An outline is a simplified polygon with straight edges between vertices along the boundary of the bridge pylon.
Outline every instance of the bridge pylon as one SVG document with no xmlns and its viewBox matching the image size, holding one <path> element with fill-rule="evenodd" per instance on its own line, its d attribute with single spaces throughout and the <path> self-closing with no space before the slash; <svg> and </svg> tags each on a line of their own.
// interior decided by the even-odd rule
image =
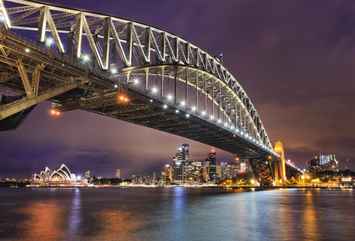
<svg viewBox="0 0 355 241">
<path fill-rule="evenodd" d="M 287 180 L 286 169 L 286 163 L 285 152 L 283 144 L 280 140 L 275 143 L 274 150 L 278 155 L 279 153 L 280 158 L 281 159 L 277 160 L 274 166 L 274 172 L 275 184 L 277 185 L 282 184 L 280 185 L 285 185 Z"/>
</svg>

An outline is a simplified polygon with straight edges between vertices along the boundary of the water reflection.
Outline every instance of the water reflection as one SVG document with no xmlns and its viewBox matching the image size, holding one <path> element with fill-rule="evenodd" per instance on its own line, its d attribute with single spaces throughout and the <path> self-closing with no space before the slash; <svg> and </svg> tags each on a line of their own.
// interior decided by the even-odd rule
<svg viewBox="0 0 355 241">
<path fill-rule="evenodd" d="M 68 230 L 69 234 L 69 236 L 74 236 L 79 233 L 79 230 L 81 222 L 81 198 L 80 189 L 78 188 L 74 190 L 74 192 L 71 204 L 69 218 L 68 224 L 69 224 Z"/>
<path fill-rule="evenodd" d="M 63 215 L 64 213 L 59 204 L 58 201 L 52 200 L 43 202 L 32 202 L 25 208 L 21 211 L 25 215 L 26 219 L 22 227 L 21 235 L 23 235 L 21 240 L 26 241 L 32 241 L 37 240 L 44 241 L 63 240 Z"/>
<path fill-rule="evenodd" d="M 347 192 L 284 190 L 222 194 L 205 190 L 192 190 L 181 188 L 158 190 L 114 189 L 42 190 L 31 190 L 5 193 L 0 190 L 0 241 L 157 241 L 218 241 L 240 240 L 257 241 L 277 241 L 322 240 L 353 241 L 355 234 L 353 228 L 355 224 L 354 205 L 354 195 Z M 15 208 L 9 208 L 9 202 Z"/>
<path fill-rule="evenodd" d="M 315 208 L 313 204 L 313 192 L 307 190 L 305 198 L 305 203 L 303 219 L 304 223 L 303 222 L 304 232 L 304 237 L 308 240 L 316 241 L 319 240 L 318 234 L 319 232 L 317 222 L 317 213 Z"/>
<path fill-rule="evenodd" d="M 107 209 L 109 210 L 104 210 L 97 214 L 96 218 L 96 222 L 100 223 L 100 226 L 97 231 L 92 237 L 88 237 L 87 241 L 88 240 L 93 241 L 101 240 L 108 241 L 138 241 L 138 240 L 135 234 L 139 229 L 142 225 L 142 221 L 140 217 L 133 215 L 128 212 L 117 210 Z"/>
</svg>

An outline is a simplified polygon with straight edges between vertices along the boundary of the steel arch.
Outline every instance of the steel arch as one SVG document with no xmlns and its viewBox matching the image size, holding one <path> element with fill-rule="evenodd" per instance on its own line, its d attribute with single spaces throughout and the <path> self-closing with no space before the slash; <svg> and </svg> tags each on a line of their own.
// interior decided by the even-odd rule
<svg viewBox="0 0 355 241">
<path fill-rule="evenodd" d="M 252 142 L 276 156 L 269 138 L 257 110 L 245 91 L 233 74 L 223 65 L 222 61 L 195 45 L 173 34 L 148 25 L 117 17 L 86 11 L 47 4 L 33 1 L 17 0 L 0 0 L 1 19 L 7 29 L 16 33 L 31 32 L 38 36 L 39 42 L 57 51 L 58 55 L 78 62 L 83 61 L 90 56 L 96 60 L 90 65 L 91 71 L 100 71 L 112 81 L 112 90 L 116 84 L 122 84 L 122 75 L 125 75 L 127 83 L 132 75 L 137 75 L 142 70 L 149 70 L 143 74 L 150 76 L 159 75 L 164 77 L 164 73 L 160 73 L 155 69 L 162 70 L 164 66 L 174 66 L 209 78 L 222 85 L 223 91 L 219 95 L 218 108 L 227 116 L 228 126 L 232 131 L 239 132 Z M 244 113 L 234 118 L 246 122 L 238 127 L 237 121 L 231 124 L 231 111 L 226 110 L 228 105 L 239 106 Z M 204 92 L 215 103 L 216 97 Z M 189 80 L 180 78 L 180 82 L 186 81 L 190 85 Z M 233 98 L 221 98 L 228 95 Z M 25 33 L 24 36 L 33 35 Z M 214 86 L 211 90 L 214 94 Z M 112 73 L 118 71 L 117 75 Z M 197 83 L 197 93 L 199 88 Z"/>
</svg>

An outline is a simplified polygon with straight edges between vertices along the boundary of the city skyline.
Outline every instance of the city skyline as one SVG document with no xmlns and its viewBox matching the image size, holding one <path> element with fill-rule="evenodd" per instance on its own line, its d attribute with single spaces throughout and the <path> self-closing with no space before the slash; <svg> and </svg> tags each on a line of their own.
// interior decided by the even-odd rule
<svg viewBox="0 0 355 241">
<path fill-rule="evenodd" d="M 269 4 L 252 1 L 245 5 L 238 1 L 215 7 L 213 2 L 201 10 L 201 18 L 196 19 L 194 12 L 201 3 L 192 3 L 187 9 L 187 1 L 179 4 L 173 17 L 161 10 L 174 7 L 161 2 L 137 4 L 133 1 L 124 5 L 108 1 L 100 6 L 93 0 L 84 3 L 69 3 L 80 8 L 92 9 L 141 21 L 167 29 L 196 43 L 216 54 L 224 53 L 224 62 L 237 76 L 255 103 L 265 123 L 266 128 L 273 142 L 280 139 L 285 143 L 287 157 L 295 161 L 299 164 L 303 164 L 319 152 L 336 153 L 341 161 L 354 160 L 354 143 L 352 123 L 355 119 L 351 104 L 354 100 L 354 86 L 352 65 L 353 61 L 351 40 L 355 36 L 354 31 L 349 29 L 354 18 L 349 10 L 352 4 L 342 2 L 334 3 L 330 1 L 315 1 L 313 7 L 322 6 L 317 12 L 309 12 L 305 7 L 306 1 L 280 3 L 272 9 L 271 16 L 265 9 L 271 8 Z M 88 169 L 96 169 L 103 174 L 116 166 L 122 166 L 123 171 L 140 169 L 144 171 L 153 170 L 164 162 L 178 143 L 185 143 L 185 139 L 84 112 L 65 113 L 61 118 L 54 120 L 47 115 L 49 104 L 43 104 L 36 108 L 18 130 L 0 133 L 2 160 L 0 167 L 0 176 L 9 175 L 24 175 L 37 166 L 46 161 L 54 165 L 68 160 L 72 166 Z M 187 141 L 193 145 L 197 156 L 201 156 L 211 147 L 194 142 Z M 290 12 L 284 25 L 279 20 L 286 18 L 284 11 L 285 7 L 303 13 L 302 18 Z M 214 35 L 225 35 L 225 44 L 222 49 Z M 229 26 L 220 28 L 212 21 L 216 16 L 221 20 L 221 25 Z M 224 160 L 230 159 L 230 154 L 217 150 Z M 52 1 L 56 3 L 68 5 L 69 1 Z M 215 33 L 206 35 L 207 29 L 214 29 Z M 335 13 L 329 11 L 335 7 L 339 10 Z M 265 20 L 262 25 L 257 24 L 261 19 Z M 294 54 L 302 50 L 304 54 Z M 350 168 L 354 168 L 354 164 L 350 163 Z M 310 34 L 301 35 L 302 31 Z M 236 13 L 227 10 L 232 8 Z M 301 60 L 294 56 L 302 56 Z M 146 13 L 148 6 L 151 11 Z M 254 14 L 250 14 L 251 8 Z"/>
</svg>

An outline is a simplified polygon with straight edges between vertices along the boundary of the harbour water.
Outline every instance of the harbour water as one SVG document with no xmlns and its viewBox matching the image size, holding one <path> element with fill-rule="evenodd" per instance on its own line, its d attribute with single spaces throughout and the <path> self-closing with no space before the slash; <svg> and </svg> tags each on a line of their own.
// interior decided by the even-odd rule
<svg viewBox="0 0 355 241">
<path fill-rule="evenodd" d="M 293 241 L 308 240 L 351 241 L 355 240 L 355 191 L 327 190 L 311 190 L 293 189 L 247 192 L 224 191 L 215 189 L 157 188 L 128 188 L 48 189 L 10 189 L 2 188 L 0 192 L 0 241 L 7 241 L 241 241 L 245 240 L 260 241 L 286 240 Z"/>
</svg>

